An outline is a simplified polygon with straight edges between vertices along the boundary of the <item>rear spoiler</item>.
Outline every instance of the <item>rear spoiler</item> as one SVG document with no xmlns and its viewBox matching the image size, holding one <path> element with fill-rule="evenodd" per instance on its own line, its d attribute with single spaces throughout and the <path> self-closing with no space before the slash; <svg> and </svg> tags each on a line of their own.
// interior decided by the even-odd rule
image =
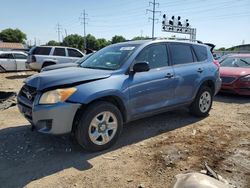
<svg viewBox="0 0 250 188">
<path fill-rule="evenodd" d="M 197 39 L 197 43 L 203 44 L 207 45 L 210 49 L 211 53 L 213 53 L 213 49 L 215 48 L 215 45 L 211 43 L 203 43 L 202 41 L 198 41 Z"/>
<path fill-rule="evenodd" d="M 213 54 L 213 50 L 215 47 L 215 45 L 211 43 L 203 43 L 206 45 L 210 47 L 211 54 L 212 52 Z"/>
</svg>

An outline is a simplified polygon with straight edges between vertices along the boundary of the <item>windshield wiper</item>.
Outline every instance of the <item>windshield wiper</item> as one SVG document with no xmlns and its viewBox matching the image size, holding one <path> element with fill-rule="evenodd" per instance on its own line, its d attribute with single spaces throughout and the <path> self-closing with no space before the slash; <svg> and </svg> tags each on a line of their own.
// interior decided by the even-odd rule
<svg viewBox="0 0 250 188">
<path fill-rule="evenodd" d="M 96 69 L 107 70 L 115 70 L 113 69 L 102 67 L 96 67 L 86 66 L 82 66 L 82 68 Z"/>
<path fill-rule="evenodd" d="M 250 65 L 250 63 L 242 59 L 239 59 L 246 64 Z"/>
</svg>

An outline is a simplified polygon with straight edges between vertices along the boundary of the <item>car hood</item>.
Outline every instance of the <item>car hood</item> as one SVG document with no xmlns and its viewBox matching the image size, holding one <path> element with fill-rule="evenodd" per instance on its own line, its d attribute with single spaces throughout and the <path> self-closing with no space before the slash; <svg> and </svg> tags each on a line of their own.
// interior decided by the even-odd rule
<svg viewBox="0 0 250 188">
<path fill-rule="evenodd" d="M 232 67 L 220 67 L 220 75 L 223 76 L 232 76 L 239 77 L 244 76 L 250 74 L 250 68 L 246 68 Z"/>
<path fill-rule="evenodd" d="M 45 67 L 41 70 L 41 72 L 46 71 L 48 71 L 62 68 L 71 67 L 75 67 L 80 66 L 76 63 L 64 63 L 60 64 L 57 64 Z"/>
<path fill-rule="evenodd" d="M 87 82 L 110 77 L 111 73 L 111 71 L 107 70 L 94 69 L 90 69 L 78 67 L 67 67 L 69 68 L 58 69 L 39 73 L 27 78 L 25 81 L 26 84 L 30 86 L 34 87 L 38 90 L 43 90 L 48 89 L 54 87 L 62 86 L 66 87 L 75 84 Z"/>
</svg>

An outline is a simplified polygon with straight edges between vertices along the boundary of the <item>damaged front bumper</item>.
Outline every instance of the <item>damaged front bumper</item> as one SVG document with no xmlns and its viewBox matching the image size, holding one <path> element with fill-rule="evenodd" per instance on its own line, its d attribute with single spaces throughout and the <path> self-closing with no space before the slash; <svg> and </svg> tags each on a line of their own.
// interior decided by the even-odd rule
<svg viewBox="0 0 250 188">
<path fill-rule="evenodd" d="M 42 105 L 38 104 L 38 101 L 40 97 L 36 92 L 36 94 L 33 98 L 32 100 L 32 97 L 28 97 L 27 98 L 25 89 L 27 90 L 27 85 L 26 88 L 23 88 L 22 89 L 18 95 L 17 99 L 18 105 L 19 110 L 24 116 L 35 128 L 38 132 L 40 132 L 50 134 L 63 134 L 71 132 L 72 126 L 76 112 L 80 106 L 80 104 L 75 103 L 63 102 L 51 105 Z"/>
</svg>

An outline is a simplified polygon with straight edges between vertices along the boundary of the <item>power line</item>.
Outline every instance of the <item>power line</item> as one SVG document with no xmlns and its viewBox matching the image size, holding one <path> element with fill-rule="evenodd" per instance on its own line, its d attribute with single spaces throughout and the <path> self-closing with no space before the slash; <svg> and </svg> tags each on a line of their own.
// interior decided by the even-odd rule
<svg viewBox="0 0 250 188">
<path fill-rule="evenodd" d="M 156 3 L 155 0 L 153 0 L 153 2 L 150 1 L 149 4 L 150 5 L 154 6 L 152 8 L 154 9 L 150 10 L 152 9 L 146 9 L 146 12 L 152 12 L 152 17 L 149 17 L 150 20 L 152 20 L 152 38 L 154 38 L 154 28 L 155 20 L 159 21 L 158 20 L 158 19 L 155 18 L 155 13 L 161 13 L 161 11 L 157 11 L 156 12 L 155 7 L 157 4 L 159 8 L 159 3 Z"/>
<path fill-rule="evenodd" d="M 80 23 L 83 24 L 84 28 L 84 47 L 83 45 L 84 49 L 82 50 L 85 50 L 87 46 L 86 41 L 86 26 L 87 22 L 85 21 L 89 18 L 87 18 L 88 14 L 85 13 L 85 8 L 81 14 L 79 20 L 80 18 Z"/>
<path fill-rule="evenodd" d="M 56 31 L 58 34 L 58 42 L 60 42 L 60 35 L 62 31 L 62 26 L 58 23 L 56 26 Z"/>
</svg>

